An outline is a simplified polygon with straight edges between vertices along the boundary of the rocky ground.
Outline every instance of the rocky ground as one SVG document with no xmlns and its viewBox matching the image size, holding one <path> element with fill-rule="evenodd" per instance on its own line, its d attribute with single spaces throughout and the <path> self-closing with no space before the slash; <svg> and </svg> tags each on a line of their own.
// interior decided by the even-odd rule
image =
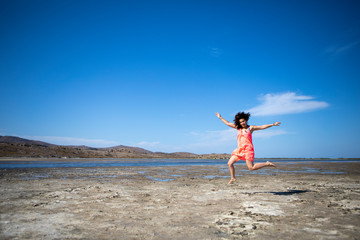
<svg viewBox="0 0 360 240">
<path fill-rule="evenodd" d="M 237 181 L 231 185 L 227 184 L 229 178 L 226 166 L 145 167 L 99 168 L 5 169 L 0 169 L 0 239 L 358 239 L 360 235 L 360 163 L 304 163 L 290 164 L 280 163 L 278 169 L 264 169 L 250 173 L 242 162 L 236 165 Z"/>
</svg>

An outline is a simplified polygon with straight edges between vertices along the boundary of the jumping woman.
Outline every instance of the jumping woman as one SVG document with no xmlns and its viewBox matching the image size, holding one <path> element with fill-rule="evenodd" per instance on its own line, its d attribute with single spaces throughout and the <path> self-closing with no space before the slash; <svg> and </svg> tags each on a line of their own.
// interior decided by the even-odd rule
<svg viewBox="0 0 360 240">
<path fill-rule="evenodd" d="M 238 112 L 235 117 L 234 122 L 235 123 L 231 123 L 226 120 L 218 113 L 215 113 L 217 117 L 228 126 L 234 128 L 238 130 L 237 141 L 237 147 L 232 153 L 231 157 L 228 162 L 228 164 L 231 176 L 230 184 L 236 181 L 234 163 L 240 160 L 244 160 L 249 170 L 251 171 L 260 169 L 264 167 L 276 167 L 275 164 L 268 161 L 265 163 L 253 163 L 254 159 L 254 149 L 252 141 L 252 132 L 259 130 L 263 130 L 273 126 L 279 126 L 281 122 L 276 122 L 272 124 L 262 125 L 263 126 L 248 125 L 247 122 L 250 116 L 250 113 Z"/>
</svg>

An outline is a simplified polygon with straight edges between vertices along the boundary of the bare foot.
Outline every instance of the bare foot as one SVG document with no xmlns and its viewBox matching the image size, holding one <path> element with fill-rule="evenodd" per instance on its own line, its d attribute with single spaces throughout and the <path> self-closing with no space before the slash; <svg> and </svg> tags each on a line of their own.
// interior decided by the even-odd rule
<svg viewBox="0 0 360 240">
<path fill-rule="evenodd" d="M 237 180 L 235 178 L 231 178 L 231 179 L 228 184 L 231 184 Z"/>
<path fill-rule="evenodd" d="M 274 167 L 278 167 L 276 165 L 268 161 L 266 162 L 266 166 Z"/>
</svg>

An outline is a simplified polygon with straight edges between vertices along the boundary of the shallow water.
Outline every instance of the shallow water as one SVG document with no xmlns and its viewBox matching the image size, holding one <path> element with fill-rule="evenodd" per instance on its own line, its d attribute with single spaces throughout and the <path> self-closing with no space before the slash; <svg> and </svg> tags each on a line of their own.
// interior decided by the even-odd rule
<svg viewBox="0 0 360 240">
<path fill-rule="evenodd" d="M 6 169 L 21 168 L 81 168 L 104 167 L 141 167 L 172 166 L 188 166 L 211 165 L 226 165 L 227 161 L 226 159 L 113 159 L 109 160 L 101 159 L 95 159 L 91 160 L 84 159 L 64 160 L 60 160 L 48 159 L 48 161 L 44 160 L 38 161 L 0 161 L 0 168 Z M 307 160 L 289 159 L 285 160 L 281 159 L 271 159 L 270 161 L 276 163 L 287 164 L 298 163 L 321 162 L 359 162 L 360 159 L 344 160 L 334 160 L 330 159 L 326 160 L 322 160 L 306 159 Z M 255 162 L 264 162 L 268 161 L 267 159 L 255 159 Z"/>
<path fill-rule="evenodd" d="M 90 160 L 80 160 L 78 159 L 62 161 L 61 160 L 51 161 L 49 158 L 49 161 L 4 161 L 0 162 L 0 168 L 4 168 L 8 169 L 15 168 L 80 168 L 103 167 L 145 167 L 168 166 L 177 166 L 216 165 L 221 165 L 226 164 L 227 160 L 218 160 L 212 159 L 208 160 L 188 159 L 128 159 L 96 160 L 88 161 Z"/>
<path fill-rule="evenodd" d="M 229 178 L 229 170 L 226 164 L 228 160 L 222 160 L 212 159 L 208 160 L 196 159 L 119 159 L 103 160 L 99 159 L 85 160 L 76 159 L 72 160 L 64 160 L 52 161 L 47 161 L 0 161 L 0 169 L 6 170 L 7 169 L 39 169 L 39 171 L 32 171 L 19 177 L 26 180 L 43 179 L 49 179 L 54 177 L 50 172 L 57 171 L 61 171 L 64 179 L 68 178 L 79 179 L 107 179 L 128 177 L 134 174 L 155 181 L 164 182 L 173 181 L 184 176 L 190 170 L 200 178 L 208 179 L 225 178 Z M 249 171 L 243 161 L 236 164 L 236 176 L 251 175 L 275 175 L 284 173 L 293 174 L 303 173 L 306 174 L 342 174 L 346 173 L 338 169 L 331 171 L 322 168 L 318 163 L 313 167 L 309 167 L 306 163 L 316 162 L 323 163 L 360 162 L 360 159 L 348 160 L 315 160 L 311 159 L 307 160 L 281 160 L 271 159 L 271 161 L 277 164 L 279 168 L 265 168 L 255 171 Z M 121 168 L 136 167 L 122 175 L 109 170 L 114 167 Z M 217 166 L 220 173 L 218 175 L 206 172 L 206 166 Z M 171 172 L 165 167 L 180 166 L 178 172 Z M 300 164 L 296 169 L 290 169 L 285 166 L 293 166 L 296 162 Z M 201 171 L 192 169 L 194 166 L 205 166 Z M 148 167 L 160 167 L 154 172 L 150 171 Z M 41 168 L 48 168 L 53 170 L 42 173 Z M 268 161 L 265 159 L 256 159 L 255 162 L 263 162 Z"/>
</svg>

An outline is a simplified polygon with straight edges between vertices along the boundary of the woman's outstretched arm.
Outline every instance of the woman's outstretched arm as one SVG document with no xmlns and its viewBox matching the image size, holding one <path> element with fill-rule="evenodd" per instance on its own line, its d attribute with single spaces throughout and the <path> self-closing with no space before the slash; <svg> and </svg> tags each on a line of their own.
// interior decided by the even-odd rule
<svg viewBox="0 0 360 240">
<path fill-rule="evenodd" d="M 280 124 L 280 122 L 276 122 L 272 124 L 263 125 L 259 126 L 254 126 L 253 124 L 250 128 L 251 131 L 262 130 L 266 129 L 273 126 L 279 126 Z"/>
<path fill-rule="evenodd" d="M 234 123 L 231 123 L 224 119 L 224 117 L 223 119 L 219 113 L 216 113 L 216 116 L 223 122 L 228 126 L 234 128 L 236 128 Z"/>
</svg>

